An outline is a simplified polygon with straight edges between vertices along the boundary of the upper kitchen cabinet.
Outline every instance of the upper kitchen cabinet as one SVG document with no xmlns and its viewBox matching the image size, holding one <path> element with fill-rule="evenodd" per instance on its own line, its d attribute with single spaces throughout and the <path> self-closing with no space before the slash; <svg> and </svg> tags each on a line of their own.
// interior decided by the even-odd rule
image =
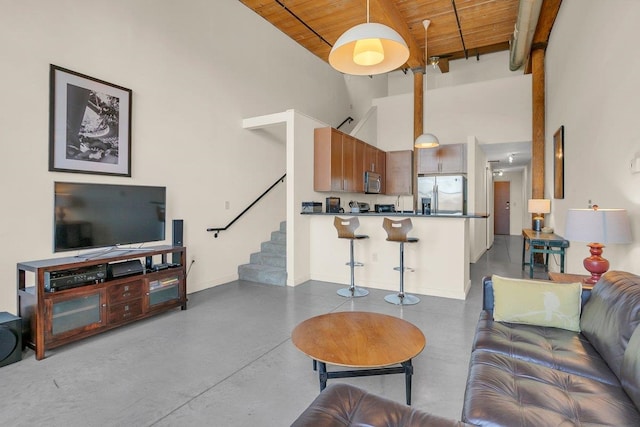
<svg viewBox="0 0 640 427">
<path fill-rule="evenodd" d="M 384 176 L 386 153 L 356 138 L 329 127 L 315 129 L 314 134 L 314 191 L 350 192 L 357 193 L 364 193 L 364 171 L 379 172 L 382 176 L 382 191 L 384 191 Z"/>
<path fill-rule="evenodd" d="M 329 127 L 325 128 L 318 128 L 314 130 L 314 191 L 344 191 L 343 166 L 343 148 L 342 133 L 332 128 Z"/>
<path fill-rule="evenodd" d="M 418 149 L 418 174 L 439 174 L 466 173 L 466 144 L 447 144 L 434 148 Z"/>
<path fill-rule="evenodd" d="M 412 194 L 413 168 L 413 151 L 409 150 L 398 151 L 386 152 L 386 189 L 385 194 L 394 195 L 407 195 Z"/>
</svg>

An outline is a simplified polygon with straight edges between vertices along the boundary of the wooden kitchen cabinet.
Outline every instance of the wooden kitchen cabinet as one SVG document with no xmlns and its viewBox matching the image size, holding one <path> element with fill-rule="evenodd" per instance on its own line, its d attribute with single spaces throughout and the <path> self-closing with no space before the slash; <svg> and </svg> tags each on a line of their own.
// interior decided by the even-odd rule
<svg viewBox="0 0 640 427">
<path fill-rule="evenodd" d="M 318 128 L 314 130 L 314 191 L 344 191 L 343 172 L 343 144 L 342 133 L 330 127 Z"/>
<path fill-rule="evenodd" d="M 436 148 L 424 148 L 418 149 L 418 174 L 433 174 L 444 173 L 448 174 L 457 173 L 466 173 L 466 144 L 449 144 L 441 145 Z"/>
<path fill-rule="evenodd" d="M 403 150 L 399 151 L 386 152 L 386 168 L 385 172 L 386 180 L 386 189 L 385 194 L 392 195 L 408 195 L 412 194 L 413 172 L 413 150 Z"/>
<path fill-rule="evenodd" d="M 384 179 L 386 156 L 385 152 L 354 137 L 343 133 L 333 128 L 315 128 L 314 135 L 314 191 L 346 192 L 359 193 L 364 192 L 364 171 L 371 171 L 379 173 L 383 176 L 382 184 L 384 192 Z"/>
</svg>

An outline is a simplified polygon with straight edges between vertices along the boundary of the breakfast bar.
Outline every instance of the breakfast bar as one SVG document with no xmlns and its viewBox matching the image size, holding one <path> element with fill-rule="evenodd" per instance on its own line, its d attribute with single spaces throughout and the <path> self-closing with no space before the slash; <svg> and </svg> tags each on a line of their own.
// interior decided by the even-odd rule
<svg viewBox="0 0 640 427">
<path fill-rule="evenodd" d="M 330 282 L 348 284 L 350 279 L 349 268 L 345 263 L 349 258 L 349 243 L 337 238 L 337 233 L 333 223 L 335 216 L 346 218 L 357 215 L 361 224 L 356 233 L 369 235 L 368 239 L 360 240 L 355 243 L 355 260 L 365 265 L 355 270 L 355 280 L 356 286 L 394 291 L 398 291 L 399 283 L 399 272 L 393 269 L 399 266 L 398 246 L 386 240 L 387 235 L 382 226 L 383 218 L 388 217 L 397 220 L 408 217 L 412 219 L 413 228 L 407 235 L 420 239 L 417 243 L 407 246 L 405 250 L 405 266 L 412 269 L 405 272 L 404 285 L 407 293 L 411 293 L 458 299 L 465 299 L 470 286 L 469 257 L 469 222 L 471 218 L 486 218 L 482 215 L 423 215 L 412 213 L 389 212 L 385 213 L 303 213 L 310 216 L 310 270 L 312 279 Z"/>
</svg>

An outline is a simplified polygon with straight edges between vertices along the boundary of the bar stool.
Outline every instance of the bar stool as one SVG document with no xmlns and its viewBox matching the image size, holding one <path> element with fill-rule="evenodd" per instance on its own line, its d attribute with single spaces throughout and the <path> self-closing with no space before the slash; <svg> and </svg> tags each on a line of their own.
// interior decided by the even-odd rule
<svg viewBox="0 0 640 427">
<path fill-rule="evenodd" d="M 344 264 L 350 266 L 350 287 L 337 290 L 337 294 L 344 297 L 362 297 L 368 295 L 369 291 L 355 286 L 354 275 L 354 268 L 362 266 L 365 264 L 354 261 L 354 241 L 357 240 L 369 238 L 369 235 L 356 235 L 355 231 L 359 226 L 359 221 L 357 217 L 347 218 L 341 218 L 336 216 L 334 219 L 334 226 L 336 227 L 338 234 L 338 238 L 349 239 L 350 241 L 350 261 Z"/>
<path fill-rule="evenodd" d="M 397 294 L 390 294 L 384 297 L 386 302 L 398 305 L 410 305 L 419 303 L 421 301 L 418 297 L 404 293 L 404 270 L 414 271 L 413 269 L 404 266 L 404 244 L 418 242 L 419 238 L 409 237 L 406 235 L 412 228 L 412 222 L 410 218 L 399 220 L 392 220 L 388 218 L 384 218 L 383 222 L 383 226 L 388 236 L 386 240 L 400 243 L 400 266 L 393 269 L 400 272 L 400 292 Z"/>
</svg>

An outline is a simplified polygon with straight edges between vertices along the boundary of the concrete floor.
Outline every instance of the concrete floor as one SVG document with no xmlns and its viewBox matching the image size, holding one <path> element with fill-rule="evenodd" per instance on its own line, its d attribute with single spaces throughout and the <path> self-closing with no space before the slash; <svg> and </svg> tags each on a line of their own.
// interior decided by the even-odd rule
<svg viewBox="0 0 640 427">
<path fill-rule="evenodd" d="M 472 288 L 466 301 L 423 296 L 416 306 L 397 307 L 382 300 L 389 291 L 371 290 L 369 296 L 352 300 L 337 296 L 335 291 L 344 285 L 313 281 L 291 288 L 236 281 L 189 295 L 188 311 L 177 310 L 47 352 L 46 360 L 36 361 L 32 350 L 25 350 L 23 361 L 0 368 L 0 426 L 288 426 L 319 393 L 317 373 L 312 371 L 311 360 L 296 349 L 290 339 L 291 330 L 300 322 L 310 317 L 328 312 L 349 310 L 372 311 L 400 317 L 417 325 L 427 337 L 427 348 L 414 360 L 413 407 L 459 420 L 462 407 L 470 348 L 481 305 L 481 278 L 485 275 L 498 274 L 513 277 L 523 277 L 520 265 L 522 239 L 518 236 L 497 236 L 494 245 L 477 263 L 471 265 Z M 347 382 L 400 402 L 404 402 L 404 375 L 393 375 L 330 380 Z M 546 277 L 539 267 L 535 277 Z"/>
</svg>

